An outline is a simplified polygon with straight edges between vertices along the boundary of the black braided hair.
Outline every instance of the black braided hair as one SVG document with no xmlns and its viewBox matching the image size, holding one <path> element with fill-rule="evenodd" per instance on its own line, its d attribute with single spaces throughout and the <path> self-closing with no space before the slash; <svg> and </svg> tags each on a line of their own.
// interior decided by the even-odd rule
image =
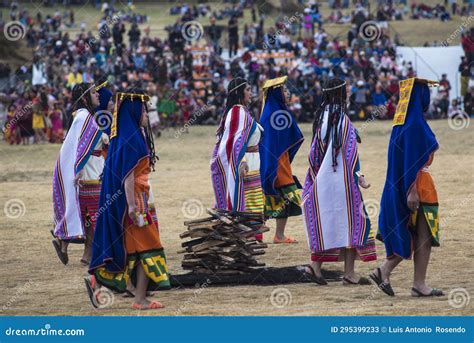
<svg viewBox="0 0 474 343">
<path fill-rule="evenodd" d="M 323 149 L 318 144 L 318 148 L 321 155 L 324 156 L 326 152 L 326 148 L 331 140 L 332 142 L 332 162 L 333 169 L 335 172 L 337 165 L 337 157 L 342 144 L 342 133 L 339 127 L 340 120 L 347 112 L 347 93 L 345 81 L 340 79 L 330 79 L 324 84 L 323 91 L 323 100 L 315 115 L 313 126 L 313 141 L 316 135 L 320 133 L 321 127 L 323 123 L 325 111 L 328 110 L 329 113 L 327 127 L 325 136 L 323 139 Z"/>
<path fill-rule="evenodd" d="M 217 130 L 216 134 L 219 142 L 224 132 L 225 123 L 227 114 L 230 109 L 235 105 L 242 105 L 244 97 L 244 91 L 248 82 L 242 78 L 239 77 L 232 79 L 227 88 L 228 95 L 227 96 L 225 109 L 223 114 L 221 118 L 220 124 Z"/>
<path fill-rule="evenodd" d="M 71 94 L 72 100 L 72 113 L 82 108 L 84 108 L 90 112 L 88 113 L 94 113 L 94 109 L 92 103 L 92 99 L 90 91 L 84 94 L 87 90 L 93 84 L 87 83 L 81 83 L 75 85 L 72 90 L 72 96 Z M 71 114 L 68 125 L 68 132 L 71 127 L 74 120 L 74 118 Z"/>
<path fill-rule="evenodd" d="M 154 138 L 153 134 L 149 120 L 147 125 L 144 129 L 145 139 L 150 152 L 150 165 L 153 171 L 155 171 L 155 165 L 156 163 L 159 159 L 155 151 Z M 147 102 L 144 102 L 143 105 L 145 108 L 146 112 L 148 112 L 148 106 Z"/>
</svg>

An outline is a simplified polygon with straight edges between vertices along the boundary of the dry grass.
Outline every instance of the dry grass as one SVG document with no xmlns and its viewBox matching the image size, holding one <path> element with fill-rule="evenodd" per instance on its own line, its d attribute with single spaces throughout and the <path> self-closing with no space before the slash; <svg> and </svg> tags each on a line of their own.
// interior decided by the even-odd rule
<svg viewBox="0 0 474 343">
<path fill-rule="evenodd" d="M 8 219 L 2 211 L 0 215 L 0 249 L 2 256 L 0 267 L 0 305 L 5 315 L 134 315 L 138 313 L 130 309 L 130 301 L 115 295 L 114 305 L 99 311 L 93 311 L 86 294 L 82 279 L 86 272 L 79 262 L 82 246 L 73 246 L 70 251 L 70 264 L 66 267 L 59 262 L 51 245 L 49 231 L 52 226 L 51 186 L 52 172 L 59 149 L 59 145 L 47 145 L 10 147 L 1 142 L 0 147 L 0 204 L 2 208 L 8 200 L 19 199 L 24 203 L 26 211 L 19 219 Z M 373 287 L 345 287 L 338 283 L 323 287 L 312 284 L 284 285 L 291 293 L 292 303 L 283 308 L 274 308 L 270 302 L 270 296 L 275 287 L 260 286 L 207 288 L 195 297 L 194 289 L 174 290 L 159 293 L 156 297 L 167 305 L 165 310 L 145 313 L 143 315 L 294 315 L 473 315 L 473 304 L 457 310 L 450 306 L 447 297 L 435 299 L 413 299 L 410 294 L 413 264 L 405 261 L 393 276 L 393 284 L 397 295 L 394 299 L 374 291 Z M 474 221 L 473 206 L 473 127 L 458 131 L 449 128 L 447 120 L 430 122 L 442 147 L 437 154 L 432 169 L 439 193 L 442 222 L 441 247 L 434 249 L 428 275 L 429 284 L 444 289 L 447 294 L 453 289 L 461 287 L 474 295 L 473 274 L 473 246 L 472 225 Z M 152 185 L 156 196 L 163 243 L 167 253 L 171 273 L 182 273 L 180 266 L 181 256 L 176 253 L 180 246 L 179 234 L 183 229 L 183 202 L 195 198 L 208 207 L 213 199 L 209 173 L 209 160 L 214 140 L 214 127 L 192 127 L 190 133 L 174 139 L 174 131 L 167 132 L 157 142 L 160 160 L 157 170 L 152 177 Z M 380 199 L 386 171 L 386 151 L 391 126 L 389 122 L 373 122 L 365 125 L 359 122 L 363 143 L 360 148 L 362 168 L 372 186 L 364 195 L 366 201 Z M 261 258 L 269 266 L 287 266 L 307 263 L 309 258 L 302 218 L 290 218 L 287 232 L 296 237 L 301 243 L 288 246 L 270 244 L 267 253 Z M 303 180 L 307 167 L 307 155 L 310 141 L 310 125 L 306 124 L 301 126 L 307 139 L 294 161 L 294 173 Z M 378 263 L 357 263 L 357 271 L 366 276 Z M 342 264 L 326 264 L 327 269 L 340 269 Z M 384 247 L 378 243 L 378 256 L 383 259 Z M 270 231 L 264 239 L 269 242 L 272 236 Z M 376 217 L 371 220 L 376 227 Z"/>
</svg>

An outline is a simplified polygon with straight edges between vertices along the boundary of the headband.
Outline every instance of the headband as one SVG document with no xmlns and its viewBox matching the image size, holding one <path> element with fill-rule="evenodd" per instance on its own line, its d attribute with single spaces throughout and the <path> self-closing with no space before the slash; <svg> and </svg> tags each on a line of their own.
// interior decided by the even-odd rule
<svg viewBox="0 0 474 343">
<path fill-rule="evenodd" d="M 95 87 L 95 84 L 92 84 L 89 88 L 84 91 L 77 100 L 73 103 L 72 108 L 74 108 L 77 104 L 85 95 L 86 94 Z"/>
<path fill-rule="evenodd" d="M 244 82 L 237 86 L 232 89 L 228 92 L 229 94 L 242 86 L 248 83 L 246 82 L 248 81 L 244 81 Z"/>
<path fill-rule="evenodd" d="M 346 85 L 346 81 L 343 82 L 343 83 L 337 86 L 330 88 L 324 88 L 321 90 L 325 91 L 328 91 L 337 89 L 342 87 Z"/>
</svg>

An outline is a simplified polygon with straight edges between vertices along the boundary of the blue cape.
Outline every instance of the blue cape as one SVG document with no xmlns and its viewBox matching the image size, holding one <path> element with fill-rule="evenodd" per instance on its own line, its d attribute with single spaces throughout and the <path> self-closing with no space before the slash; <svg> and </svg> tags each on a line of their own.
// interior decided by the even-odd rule
<svg viewBox="0 0 474 343">
<path fill-rule="evenodd" d="M 412 251 L 412 238 L 408 228 L 411 212 L 407 205 L 407 196 L 410 189 L 416 180 L 418 172 L 426 165 L 432 153 L 439 148 L 434 134 L 423 116 L 423 112 L 428 108 L 430 101 L 430 94 L 428 85 L 415 82 L 410 98 L 405 123 L 393 127 L 388 149 L 388 164 L 387 175 L 380 206 L 379 225 L 379 231 L 385 244 L 387 256 L 398 255 L 404 258 L 410 258 Z"/>
<path fill-rule="evenodd" d="M 110 114 L 107 110 L 108 104 L 112 97 L 112 92 L 105 87 L 103 87 L 98 90 L 99 96 L 99 105 L 95 108 L 95 112 L 98 116 L 97 121 L 102 131 L 109 135 L 110 135 L 111 125 L 112 118 Z"/>
<path fill-rule="evenodd" d="M 103 172 L 102 183 L 97 222 L 94 234 L 92 259 L 89 269 L 91 273 L 98 267 L 105 266 L 106 270 L 114 273 L 123 271 L 126 265 L 127 256 L 124 239 L 124 222 L 128 209 L 124 187 L 124 182 L 129 173 L 136 167 L 140 160 L 149 157 L 149 151 L 146 142 L 139 124 L 143 106 L 141 100 L 137 99 L 133 101 L 126 97 L 119 106 L 117 121 L 117 136 L 111 139 Z"/>
<path fill-rule="evenodd" d="M 260 120 L 260 123 L 264 130 L 262 138 L 259 145 L 260 157 L 260 171 L 262 183 L 262 189 L 266 195 L 279 195 L 274 186 L 277 176 L 278 160 L 287 150 L 289 154 L 290 163 L 299 149 L 304 139 L 294 116 L 288 108 L 285 103 L 282 87 L 270 87 L 267 92 L 266 99 Z"/>
</svg>

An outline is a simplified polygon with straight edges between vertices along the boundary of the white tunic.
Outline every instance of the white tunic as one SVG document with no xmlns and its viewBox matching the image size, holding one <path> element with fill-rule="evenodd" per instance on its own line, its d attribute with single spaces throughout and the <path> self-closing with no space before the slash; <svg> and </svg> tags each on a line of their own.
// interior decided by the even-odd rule
<svg viewBox="0 0 474 343">
<path fill-rule="evenodd" d="M 101 174 L 103 170 L 105 161 L 103 155 L 97 156 L 91 155 L 88 160 L 82 171 L 82 176 L 80 179 L 81 181 L 94 180 L 99 180 Z M 103 142 L 101 138 L 93 150 L 102 150 Z"/>
<path fill-rule="evenodd" d="M 249 168 L 249 171 L 259 171 L 260 169 L 260 156 L 258 151 L 256 152 L 246 152 L 245 155 L 245 159 Z M 250 137 L 248 143 L 247 148 L 258 146 L 261 137 L 261 133 L 263 129 L 261 125 L 257 123 L 257 127 Z"/>
</svg>

